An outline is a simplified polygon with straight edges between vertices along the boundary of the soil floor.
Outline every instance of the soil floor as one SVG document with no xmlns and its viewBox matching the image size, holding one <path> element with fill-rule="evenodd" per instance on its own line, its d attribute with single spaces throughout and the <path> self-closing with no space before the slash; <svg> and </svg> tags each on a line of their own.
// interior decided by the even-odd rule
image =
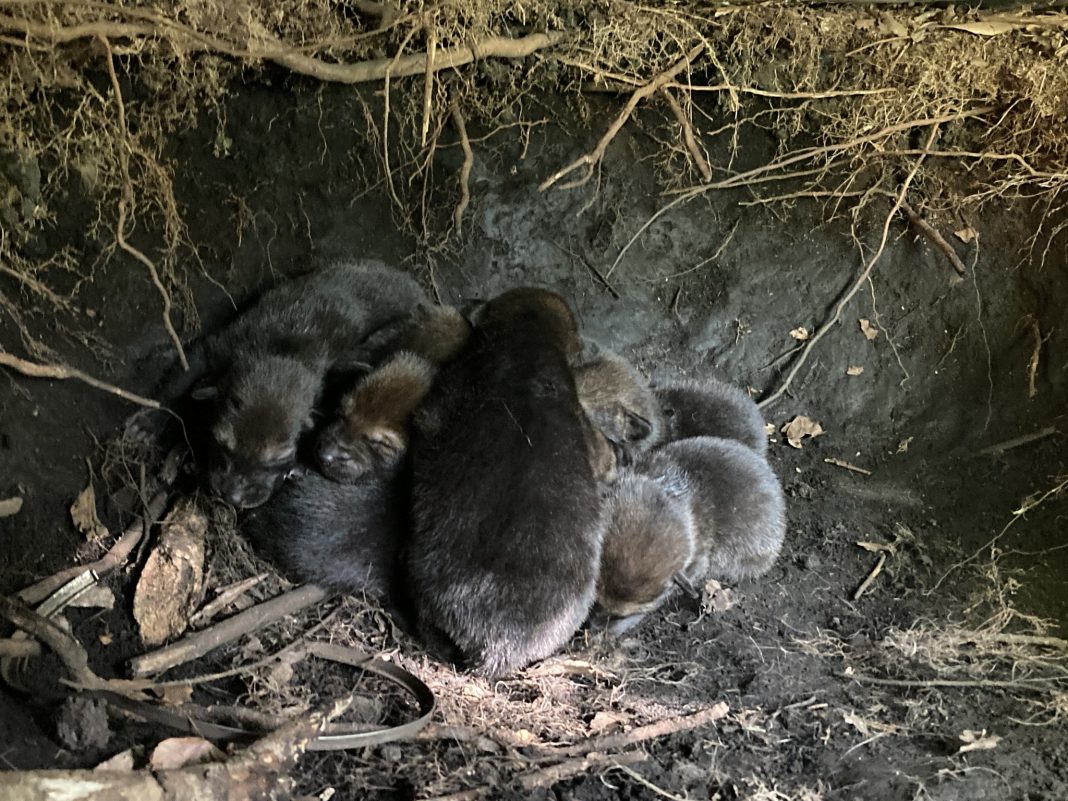
<svg viewBox="0 0 1068 801">
<path fill-rule="evenodd" d="M 377 648 L 427 681 L 440 697 L 437 722 L 483 732 L 488 739 L 443 736 L 356 752 L 309 755 L 300 765 L 301 787 L 313 794 L 335 786 L 341 798 L 413 798 L 491 784 L 493 797 L 603 799 L 1068 799 L 1068 651 L 1034 637 L 1068 637 L 1067 505 L 1061 493 L 1019 511 L 1068 475 L 1061 431 L 997 454 L 984 448 L 1064 423 L 1068 358 L 1068 274 L 1062 238 L 1041 267 L 1025 247 L 1039 219 L 1027 209 L 1005 208 L 971 219 L 935 220 L 946 234 L 969 225 L 979 238 L 954 244 L 970 270 L 960 282 L 943 255 L 899 218 L 873 275 L 812 353 L 785 395 L 763 411 L 776 430 L 800 413 L 819 422 L 826 433 L 793 449 L 775 432 L 769 456 L 786 489 L 790 523 L 785 549 L 770 575 L 717 593 L 718 605 L 678 600 L 615 643 L 580 634 L 565 654 L 494 686 L 437 665 L 367 601 L 338 602 L 235 646 L 196 671 L 247 659 L 325 618 L 315 635 Z M 871 206 L 856 223 L 816 204 L 761 206 L 749 190 L 701 198 L 657 220 L 614 269 L 615 254 L 662 203 L 649 154 L 665 121 L 650 114 L 617 136 L 596 180 L 577 190 L 539 192 L 539 181 L 592 146 L 615 105 L 596 98 L 585 115 L 543 97 L 546 125 L 507 129 L 477 144 L 463 237 L 430 268 L 414 259 L 415 243 L 398 229 L 383 188 L 363 178 L 362 115 L 352 90 L 310 88 L 279 77 L 234 88 L 227 112 L 228 155 L 212 155 L 212 122 L 175 136 L 172 157 L 181 166 L 176 189 L 208 271 L 228 292 L 190 270 L 204 330 L 222 325 L 256 289 L 323 259 L 367 255 L 397 263 L 450 303 L 532 283 L 564 293 L 578 312 L 584 333 L 630 357 L 652 380 L 716 374 L 764 395 L 778 387 L 800 344 L 792 329 L 818 330 L 877 245 L 888 206 Z M 0 591 L 12 591 L 92 553 L 67 512 L 131 408 L 117 398 L 76 383 L 32 381 L 6 373 L 0 380 L 0 495 L 24 497 L 22 511 L 0 521 Z M 94 312 L 92 333 L 112 349 L 103 363 L 43 319 L 31 322 L 73 365 L 147 394 L 173 358 L 159 320 L 159 298 L 136 264 L 116 256 L 82 288 L 79 303 Z M 94 713 L 5 691 L 0 694 L 0 763 L 5 767 L 90 766 L 134 743 L 143 749 L 163 736 L 115 716 L 88 733 Z M 518 790 L 513 778 L 542 764 L 542 749 L 708 707 L 723 700 L 730 712 L 714 725 L 647 742 L 648 759 L 625 769 L 605 765 L 535 792 Z M 120 675 L 140 648 L 130 614 L 131 575 L 109 581 L 119 599 L 114 610 L 73 610 L 69 620 L 102 675 Z M 211 692 L 255 706 L 285 705 L 310 686 L 325 697 L 340 679 L 303 667 L 265 672 Z M 447 219 L 455 201 L 460 148 L 443 146 L 435 160 L 434 214 Z M 101 517 L 114 533 L 139 509 L 135 496 L 97 478 Z M 43 252 L 80 237 L 87 211 L 73 190 L 70 210 L 34 244 Z M 733 169 L 765 161 L 776 145 L 772 134 L 754 130 L 743 138 Z M 1030 318 L 1047 334 L 1029 398 Z M 376 714 L 403 715 L 405 706 L 371 687 L 367 697 Z M 219 524 L 213 560 L 233 551 Z M 16 332 L 0 328 L 0 346 L 18 352 Z M 233 559 L 212 576 L 218 587 L 234 573 Z M 725 153 L 727 140 L 708 139 L 709 153 Z M 873 340 L 862 333 L 861 318 L 879 331 Z M 857 595 L 878 563 L 882 571 Z"/>
</svg>

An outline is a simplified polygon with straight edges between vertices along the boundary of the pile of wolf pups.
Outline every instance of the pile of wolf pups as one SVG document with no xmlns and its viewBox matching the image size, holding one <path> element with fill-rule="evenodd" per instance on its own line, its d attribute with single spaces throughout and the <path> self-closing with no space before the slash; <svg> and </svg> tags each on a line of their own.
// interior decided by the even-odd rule
<svg viewBox="0 0 1068 801">
<path fill-rule="evenodd" d="M 710 577 L 736 580 L 765 574 L 778 555 L 786 528 L 782 488 L 766 459 L 767 442 L 762 417 L 745 392 L 714 380 L 678 382 L 652 389 L 622 357 L 581 339 L 571 310 L 559 294 L 536 288 L 514 288 L 464 313 L 432 305 L 412 278 L 377 261 L 340 262 L 274 287 L 223 331 L 205 338 L 192 351 L 194 366 L 164 392 L 206 408 L 205 448 L 197 460 L 210 489 L 246 512 L 241 527 L 259 551 L 293 577 L 341 592 L 374 594 L 401 611 L 430 649 L 488 677 L 502 677 L 561 648 L 591 615 L 620 632 L 663 603 L 677 588 L 692 591 Z M 364 372 L 339 398 L 329 389 L 335 376 Z"/>
</svg>

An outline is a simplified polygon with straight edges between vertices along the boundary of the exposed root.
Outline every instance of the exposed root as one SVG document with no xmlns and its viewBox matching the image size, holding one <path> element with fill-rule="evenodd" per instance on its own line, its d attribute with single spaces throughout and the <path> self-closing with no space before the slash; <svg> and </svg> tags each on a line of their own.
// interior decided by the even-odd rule
<svg viewBox="0 0 1068 801">
<path fill-rule="evenodd" d="M 661 87 L 660 92 L 667 102 L 669 107 L 679 124 L 681 129 L 684 143 L 695 165 L 705 182 L 712 181 L 712 172 L 698 144 L 691 122 L 669 88 Z"/>
<path fill-rule="evenodd" d="M 60 364 L 41 364 L 25 360 L 0 350 L 0 366 L 8 367 L 28 377 L 63 380 L 68 379 L 75 379 L 95 388 L 108 392 L 131 402 L 153 409 L 162 408 L 159 402 L 136 394 L 95 378 L 76 368 Z"/>
<path fill-rule="evenodd" d="M 457 130 L 464 156 L 464 160 L 460 170 L 459 181 L 461 192 L 461 196 L 453 213 L 453 226 L 458 237 L 461 233 L 463 215 L 469 205 L 470 197 L 469 179 L 473 163 L 473 154 L 464 119 L 458 105 L 454 104 L 451 109 L 452 120 Z"/>
<path fill-rule="evenodd" d="M 901 208 L 905 213 L 911 223 L 929 238 L 936 247 L 944 253 L 959 276 L 963 277 L 966 272 L 965 266 L 954 249 L 936 228 L 924 219 L 907 202 L 901 201 Z"/>
</svg>

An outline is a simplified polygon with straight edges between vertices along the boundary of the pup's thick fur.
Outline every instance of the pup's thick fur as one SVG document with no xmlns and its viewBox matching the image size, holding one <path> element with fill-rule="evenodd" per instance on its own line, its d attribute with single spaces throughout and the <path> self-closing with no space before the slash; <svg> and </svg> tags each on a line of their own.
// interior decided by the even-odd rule
<svg viewBox="0 0 1068 801">
<path fill-rule="evenodd" d="M 756 403 L 741 389 L 716 379 L 709 378 L 702 380 L 679 381 L 657 387 L 656 396 L 663 416 L 664 424 L 661 441 L 666 442 L 701 436 L 711 436 L 737 440 L 748 446 L 762 456 L 767 453 L 768 439 L 764 429 L 765 421 Z"/>
<path fill-rule="evenodd" d="M 786 528 L 785 498 L 779 481 L 765 458 L 737 440 L 714 437 L 694 437 L 671 443 L 649 454 L 640 465 L 641 471 L 652 478 L 673 483 L 681 480 L 688 493 L 697 535 L 694 559 L 685 571 L 686 578 L 697 587 L 708 576 L 731 581 L 758 577 L 769 570 L 781 550 Z"/>
<path fill-rule="evenodd" d="M 575 368 L 575 379 L 580 401 L 594 425 L 612 442 L 619 446 L 628 457 L 641 453 L 660 440 L 663 426 L 658 401 L 644 377 L 626 360 L 610 350 L 599 348 L 595 356 Z"/>
<path fill-rule="evenodd" d="M 269 500 L 246 517 L 241 527 L 259 552 L 295 580 L 315 583 L 328 589 L 345 593 L 367 593 L 383 597 L 395 596 L 397 589 L 398 555 L 403 542 L 406 494 L 402 485 L 403 477 L 395 473 L 378 475 L 350 485 L 339 485 L 311 471 L 288 482 Z"/>
<path fill-rule="evenodd" d="M 691 510 L 691 499 L 685 484 L 679 480 L 681 475 L 653 478 L 627 468 L 608 492 L 605 501 L 605 528 L 600 571 L 597 584 L 598 614 L 616 619 L 611 628 L 617 634 L 637 623 L 644 615 L 660 606 L 673 591 L 675 579 L 691 564 L 694 556 L 696 527 Z"/>
<path fill-rule="evenodd" d="M 409 277 L 376 261 L 339 263 L 274 287 L 224 330 L 203 340 L 194 350 L 197 371 L 176 377 L 167 395 L 175 399 L 199 379 L 192 397 L 215 400 L 210 418 L 211 441 L 208 446 L 208 482 L 213 490 L 236 506 L 250 508 L 265 502 L 295 463 L 298 440 L 312 425 L 312 414 L 328 371 L 345 369 L 380 358 L 406 332 L 412 312 L 426 298 L 416 283 Z"/>
<path fill-rule="evenodd" d="M 600 554 L 600 500 L 584 437 L 582 413 L 569 364 L 581 348 L 573 315 L 561 297 L 544 290 L 526 288 L 506 291 L 473 314 L 474 332 L 461 354 L 442 371 L 425 404 L 415 415 L 411 453 L 413 477 L 412 530 L 407 566 L 419 628 L 428 641 L 457 648 L 468 666 L 489 677 L 506 675 L 559 649 L 584 621 L 592 603 Z"/>
</svg>

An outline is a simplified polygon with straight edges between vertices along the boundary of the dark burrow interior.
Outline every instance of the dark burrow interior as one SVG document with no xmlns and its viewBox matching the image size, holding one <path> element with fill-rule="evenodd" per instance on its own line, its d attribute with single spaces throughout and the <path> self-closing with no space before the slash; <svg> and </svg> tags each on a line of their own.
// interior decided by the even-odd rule
<svg viewBox="0 0 1068 801">
<path fill-rule="evenodd" d="M 955 799 L 1068 797 L 1068 706 L 1063 645 L 1068 633 L 1063 427 L 1068 377 L 1068 284 L 1063 237 L 1045 245 L 1060 221 L 1022 203 L 938 221 L 967 268 L 962 278 L 920 230 L 896 215 L 869 281 L 856 282 L 879 247 L 891 201 L 871 202 L 854 217 L 848 205 L 809 199 L 765 205 L 748 186 L 702 195 L 656 218 L 617 261 L 620 251 L 665 203 L 650 154 L 666 118 L 642 111 L 614 138 L 593 181 L 573 190 L 538 190 L 544 178 L 592 147 L 615 106 L 611 98 L 588 97 L 581 106 L 551 95 L 527 97 L 546 123 L 470 133 L 475 145 L 464 231 L 428 262 L 399 223 L 384 186 L 364 176 L 374 146 L 364 134 L 362 103 L 381 103 L 381 92 L 319 85 L 268 71 L 264 79 L 231 88 L 224 127 L 229 147 L 215 155 L 213 122 L 171 136 L 178 197 L 205 269 L 190 271 L 201 331 L 217 330 L 260 288 L 337 257 L 376 257 L 403 268 L 446 303 L 488 297 L 519 284 L 552 287 L 571 302 L 585 334 L 624 353 L 654 382 L 680 376 L 718 375 L 765 399 L 783 386 L 800 350 L 855 284 L 859 289 L 780 395 L 762 408 L 771 429 L 770 459 L 787 493 L 789 525 L 784 551 L 768 576 L 725 589 L 710 607 L 678 599 L 614 643 L 579 636 L 562 656 L 494 685 L 438 666 L 368 600 L 331 601 L 329 632 L 379 649 L 445 694 L 436 723 L 478 728 L 508 744 L 508 750 L 444 736 L 305 758 L 298 769 L 302 789 L 312 795 L 334 786 L 346 798 L 409 798 L 495 784 L 499 796 L 532 797 L 511 783 L 529 743 L 563 742 L 726 702 L 730 712 L 715 725 L 650 741 L 647 759 L 626 769 L 597 769 L 532 793 L 557 798 Z M 22 510 L 0 521 L 1 588 L 6 594 L 95 553 L 70 520 L 70 504 L 94 475 L 100 518 L 114 534 L 140 511 L 140 500 L 106 478 L 99 459 L 135 408 L 113 395 L 73 381 L 30 380 L 10 372 L 0 393 L 0 497 L 21 496 Z M 108 346 L 102 358 L 61 333 L 47 316 L 30 320 L 33 332 L 53 339 L 69 364 L 148 396 L 175 357 L 161 322 L 159 296 L 129 258 L 117 255 L 101 263 L 78 297 L 94 314 L 93 342 Z M 3 690 L 0 756 L 4 768 L 89 767 L 130 746 L 144 748 L 166 735 L 115 714 L 97 736 L 71 735 L 71 707 Z M 142 650 L 129 610 L 135 570 L 108 577 L 115 608 L 71 610 L 67 618 L 101 676 L 124 675 L 127 659 Z M 219 683 L 209 699 L 292 698 L 298 684 L 327 697 L 346 680 L 306 665 Z M 72 183 L 65 207 L 35 241 L 42 254 L 81 236 L 93 208 Z M 448 130 L 436 154 L 432 214 L 448 218 L 456 202 L 455 176 L 464 155 Z M 202 673 L 272 649 L 286 634 L 322 619 L 324 610 L 238 644 L 195 668 Z M 737 148 L 734 170 L 765 162 L 779 146 L 773 132 L 751 129 Z M 801 414 L 820 424 L 824 433 L 791 447 L 781 429 Z M 232 539 L 209 539 L 210 561 L 232 557 Z M 238 577 L 230 564 L 209 570 L 209 587 Z M 17 351 L 19 332 L 4 326 L 0 345 Z M 229 518 L 217 502 L 203 498 L 220 527 Z M 704 143 L 712 153 L 732 147 L 726 134 Z M 366 696 L 384 706 L 390 691 L 371 685 Z"/>
</svg>

